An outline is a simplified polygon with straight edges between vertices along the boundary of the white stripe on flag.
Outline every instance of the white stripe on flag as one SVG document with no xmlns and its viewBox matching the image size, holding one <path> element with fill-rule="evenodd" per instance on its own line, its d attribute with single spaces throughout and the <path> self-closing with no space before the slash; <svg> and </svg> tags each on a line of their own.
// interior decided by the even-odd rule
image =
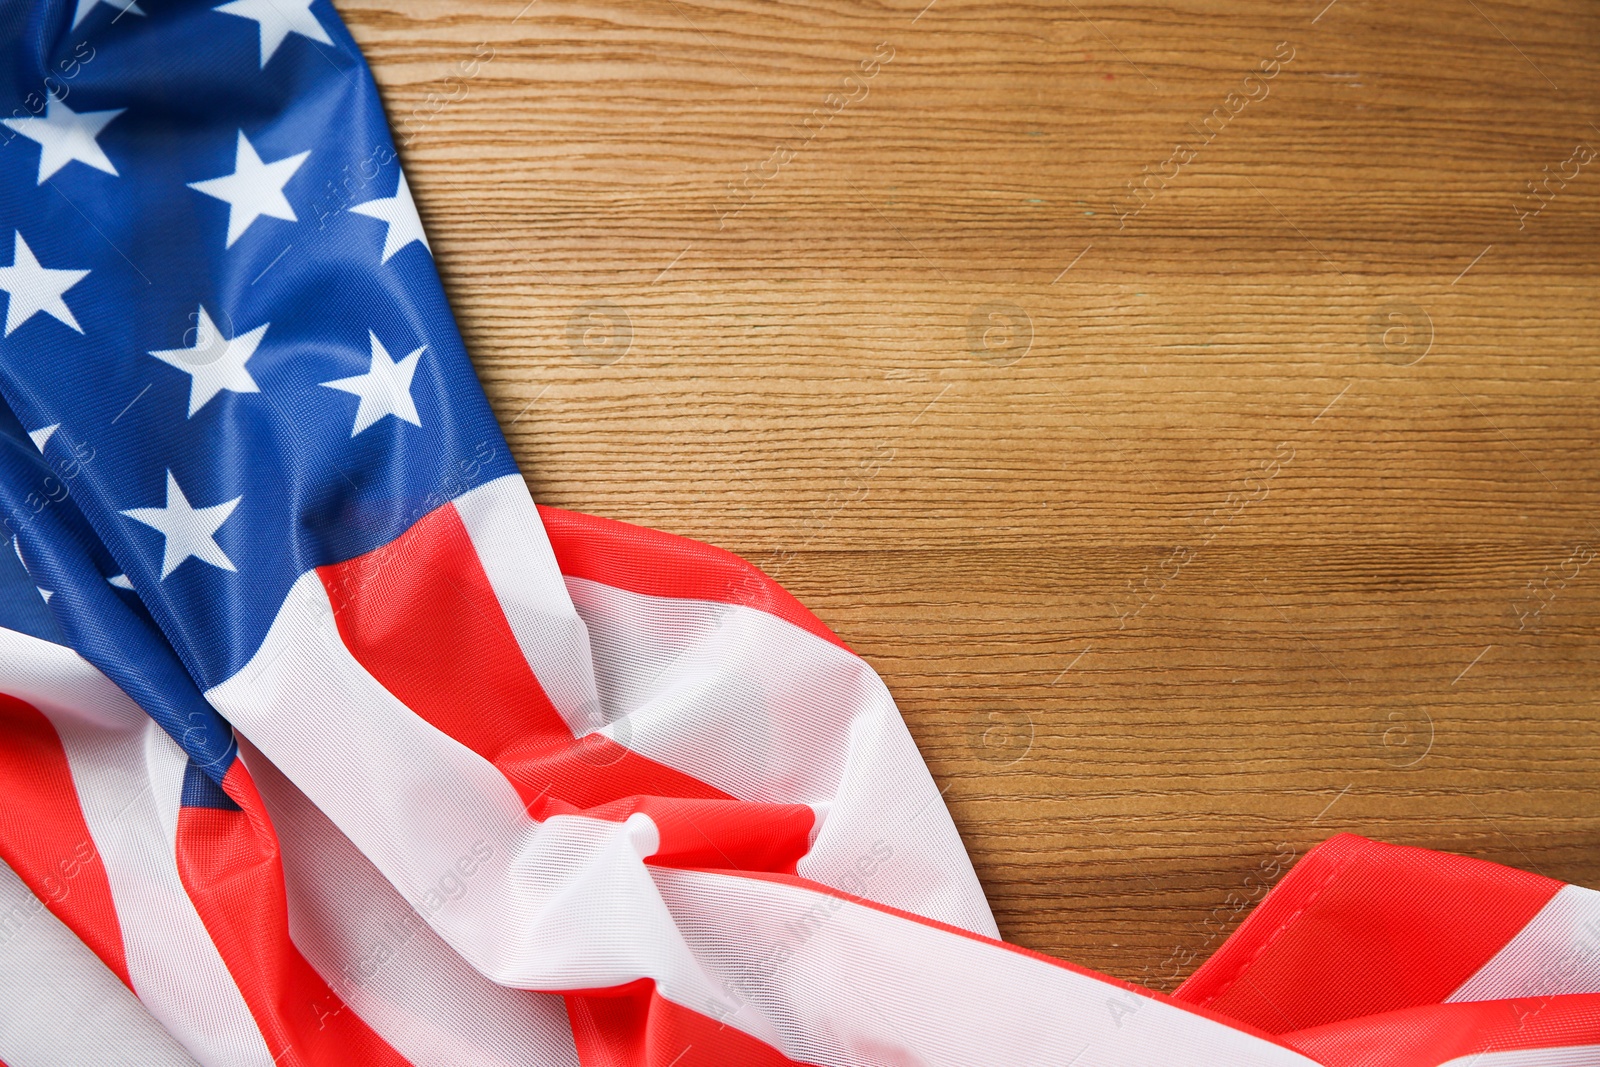
<svg viewBox="0 0 1600 1067">
<path fill-rule="evenodd" d="M 1567 884 L 1500 950 L 1446 999 L 1446 1003 L 1600 992 L 1600 892 Z"/>
<path fill-rule="evenodd" d="M 1041 959 L 908 918 L 779 882 L 696 871 L 652 870 L 678 926 L 724 990 L 722 1016 L 734 1026 L 750 1013 L 778 1021 L 782 1034 L 777 1044 L 790 1058 L 830 1067 L 889 1062 L 935 1067 L 1136 1067 L 1313 1067 L 1314 1061 L 1281 1046 L 1174 1006 Z"/>
<path fill-rule="evenodd" d="M 111 970 L 32 894 L 10 866 L 0 861 L 0 1004 L 0 1059 L 9 1067 L 55 1067 L 87 1065 L 98 1067 L 197 1067 L 196 1063 L 162 1027 Z"/>
<path fill-rule="evenodd" d="M 411 712 L 358 664 L 340 640 L 326 591 L 316 572 L 308 572 L 296 582 L 255 657 L 233 677 L 206 692 L 208 699 L 324 812 L 414 904 L 483 836 L 493 847 L 500 874 L 531 824 L 513 787 L 493 765 Z"/>
<path fill-rule="evenodd" d="M 626 747 L 749 801 L 812 804 L 821 824 L 798 872 L 818 882 L 992 937 L 999 934 L 964 847 L 937 789 L 882 681 L 860 657 L 767 612 L 735 605 L 640 594 L 580 578 L 567 579 L 568 590 L 588 626 L 602 701 L 613 724 L 604 731 Z M 886 851 L 892 856 L 863 878 L 863 858 Z"/>
<path fill-rule="evenodd" d="M 69 648 L 0 629 L 0 690 L 33 704 L 50 720 L 62 742 L 81 810 L 104 866 L 117 912 L 133 987 L 146 1007 L 186 1047 L 210 1067 L 272 1067 L 272 1057 L 234 981 L 181 882 L 176 865 L 176 823 L 187 756 L 123 691 Z"/>
<path fill-rule="evenodd" d="M 579 1067 L 564 1003 L 556 996 L 505 987 L 488 981 L 451 950 L 344 835 L 262 754 L 241 738 L 241 752 L 278 833 L 282 851 L 292 940 L 337 995 L 395 1050 L 414 1064 L 470 1064 L 474 1067 Z M 458 875 L 446 892 L 466 894 L 472 880 Z M 315 1006 L 319 1014 L 340 1009 L 329 1004 Z"/>
<path fill-rule="evenodd" d="M 537 508 L 520 473 L 494 480 L 455 499 L 454 504 L 514 636 L 541 687 L 575 735 L 585 734 L 605 724 L 597 699 L 587 631 L 570 600 Z"/>
<path fill-rule="evenodd" d="M 1438 1067 L 1600 1067 L 1600 1044 L 1560 1048 L 1545 1048 L 1498 1052 L 1478 1053 L 1452 1059 Z"/>
</svg>

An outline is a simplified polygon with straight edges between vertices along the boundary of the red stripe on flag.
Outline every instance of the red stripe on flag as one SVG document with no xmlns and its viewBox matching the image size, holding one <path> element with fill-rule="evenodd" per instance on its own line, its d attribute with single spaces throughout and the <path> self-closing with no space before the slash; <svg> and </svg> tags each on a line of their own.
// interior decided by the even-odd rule
<svg viewBox="0 0 1600 1067">
<path fill-rule="evenodd" d="M 575 812 L 618 821 L 637 811 L 650 815 L 660 831 L 662 845 L 651 861 L 662 865 L 791 871 L 808 848 L 815 815 L 807 806 L 744 803 L 685 773 L 649 759 L 599 734 L 576 740 L 526 661 L 455 507 L 447 504 L 425 516 L 397 540 L 367 555 L 319 569 L 343 643 L 367 671 L 414 713 L 494 764 L 512 782 L 535 818 Z"/>
<path fill-rule="evenodd" d="M 1300 861 L 1219 950 L 1176 991 L 1174 998 L 1203 1006 L 1276 1034 L 1443 1001 L 1524 927 L 1561 888 L 1561 882 L 1470 858 L 1383 844 L 1348 834 L 1331 838 Z"/>
<path fill-rule="evenodd" d="M 583 1067 L 808 1067 L 746 1033 L 661 997 L 653 980 L 646 978 L 618 987 L 565 996 L 574 1041 Z"/>
<path fill-rule="evenodd" d="M 583 578 L 643 595 L 731 604 L 765 611 L 844 649 L 849 647 L 795 597 L 752 564 L 731 552 L 683 537 L 607 519 L 539 505 L 538 509 L 563 576 Z"/>
<path fill-rule="evenodd" d="M 37 707 L 0 693 L 0 797 L 0 854 L 51 912 L 69 928 L 127 985 L 132 988 L 121 931 L 106 871 L 81 810 L 66 754 L 53 725 Z M 0 918 L 0 928 L 9 928 L 14 921 L 27 921 L 12 914 Z"/>
<path fill-rule="evenodd" d="M 1600 993 L 1421 1006 L 1280 1035 L 1280 1041 L 1330 1067 L 1434 1067 L 1460 1058 L 1471 1064 L 1477 1057 L 1496 1052 L 1577 1047 L 1600 1044 Z M 1597 1062 L 1592 1059 L 1552 1059 L 1547 1062 L 1573 1065 Z"/>
<path fill-rule="evenodd" d="M 184 886 L 279 1067 L 405 1067 L 409 1063 L 377 1035 L 343 1002 L 307 962 L 290 939 L 285 885 L 277 837 L 243 762 L 236 760 L 224 779 L 224 789 L 242 810 L 232 811 L 203 807 L 180 808 L 176 847 L 177 868 Z"/>
</svg>

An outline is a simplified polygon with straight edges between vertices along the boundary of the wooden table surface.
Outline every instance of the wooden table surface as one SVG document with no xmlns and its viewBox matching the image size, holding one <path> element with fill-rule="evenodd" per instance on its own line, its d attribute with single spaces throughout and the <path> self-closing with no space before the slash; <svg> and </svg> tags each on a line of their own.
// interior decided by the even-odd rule
<svg viewBox="0 0 1600 1067">
<path fill-rule="evenodd" d="M 1600 8 L 1583 0 L 1308 0 L 933 0 L 407 0 L 338 0 L 382 87 L 434 252 L 480 375 L 538 500 L 689 535 L 736 551 L 772 572 L 883 674 L 947 798 L 1007 939 L 1169 990 L 1262 893 L 1262 869 L 1339 831 L 1460 852 L 1600 887 L 1600 466 L 1600 244 Z"/>
</svg>

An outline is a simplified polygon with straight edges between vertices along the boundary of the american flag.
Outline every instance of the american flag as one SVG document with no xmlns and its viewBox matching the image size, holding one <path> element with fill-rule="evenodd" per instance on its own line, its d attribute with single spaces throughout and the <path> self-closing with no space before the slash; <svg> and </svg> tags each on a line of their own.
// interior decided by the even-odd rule
<svg viewBox="0 0 1600 1067">
<path fill-rule="evenodd" d="M 535 505 L 472 372 L 365 61 L 327 0 L 0 0 L 0 292 L 0 497 L 9 543 L 0 560 L 0 1060 L 11 1067 L 47 1065 L 824 1065 L 1510 1067 L 1600 1064 L 1600 893 L 1474 860 L 1340 836 L 1273 874 L 1275 888 L 1171 996 L 1003 943 L 956 830 L 882 681 L 829 629 L 768 577 L 728 552 L 663 533 Z"/>
</svg>

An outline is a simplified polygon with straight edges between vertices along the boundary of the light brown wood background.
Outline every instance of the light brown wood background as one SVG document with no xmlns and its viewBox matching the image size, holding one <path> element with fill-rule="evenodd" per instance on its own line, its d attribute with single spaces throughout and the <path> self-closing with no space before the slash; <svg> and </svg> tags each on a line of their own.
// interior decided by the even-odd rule
<svg viewBox="0 0 1600 1067">
<path fill-rule="evenodd" d="M 434 251 L 478 370 L 539 500 L 713 541 L 767 567 L 881 671 L 941 785 L 1009 940 L 1168 989 L 1260 893 L 1259 865 L 1341 831 L 1460 852 L 1600 886 L 1600 312 L 1599 8 L 1585 0 L 1335 0 L 934 0 L 339 0 L 382 85 Z M 1149 203 L 1129 218 L 1129 186 L 1151 172 Z M 1287 53 L 1272 79 L 1244 77 Z"/>
</svg>

